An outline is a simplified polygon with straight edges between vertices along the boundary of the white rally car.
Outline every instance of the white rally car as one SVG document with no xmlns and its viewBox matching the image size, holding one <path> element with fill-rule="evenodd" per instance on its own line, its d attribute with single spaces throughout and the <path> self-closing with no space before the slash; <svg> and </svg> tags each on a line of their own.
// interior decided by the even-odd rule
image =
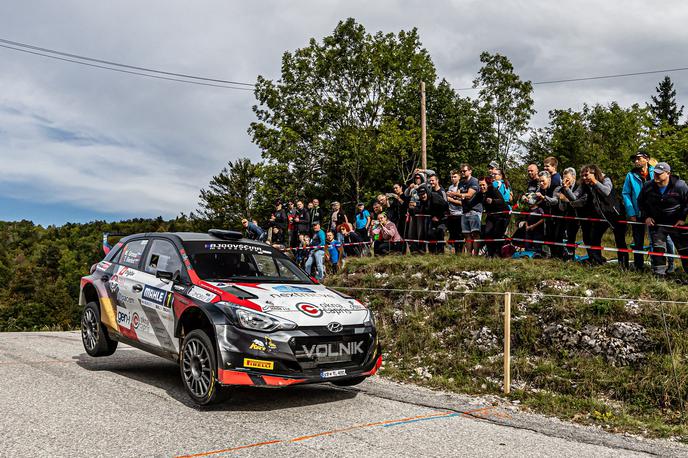
<svg viewBox="0 0 688 458">
<path fill-rule="evenodd" d="M 338 385 L 353 385 L 376 373 L 382 360 L 372 312 L 357 300 L 321 285 L 307 275 L 284 254 L 263 243 L 242 239 L 240 232 L 212 230 L 207 233 L 152 233 L 131 235 L 120 240 L 81 282 L 80 304 L 84 306 L 82 321 L 82 340 L 87 353 L 93 357 L 113 354 L 119 341 L 167 358 L 179 363 L 183 383 L 192 400 L 202 405 L 220 401 L 226 397 L 228 385 L 252 385 L 278 387 L 301 383 L 331 382 Z"/>
</svg>

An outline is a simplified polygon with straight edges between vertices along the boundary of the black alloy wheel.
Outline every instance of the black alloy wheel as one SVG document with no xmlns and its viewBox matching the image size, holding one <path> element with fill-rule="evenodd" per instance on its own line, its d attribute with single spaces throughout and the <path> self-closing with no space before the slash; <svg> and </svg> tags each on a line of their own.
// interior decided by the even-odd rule
<svg viewBox="0 0 688 458">
<path fill-rule="evenodd" d="M 94 302 L 90 302 L 85 307 L 82 315 L 81 328 L 82 341 L 84 348 L 89 355 L 94 357 L 103 356 L 107 356 L 113 354 L 117 347 L 118 342 L 110 339 L 107 331 L 100 321 L 100 308 L 98 304 Z"/>
<path fill-rule="evenodd" d="M 214 348 L 207 334 L 203 330 L 197 329 L 190 332 L 185 338 L 182 345 L 180 360 L 180 368 L 183 384 L 190 397 L 199 405 L 207 405 L 223 401 L 226 397 L 227 391 L 220 386 L 216 380 L 217 366 Z"/>
</svg>

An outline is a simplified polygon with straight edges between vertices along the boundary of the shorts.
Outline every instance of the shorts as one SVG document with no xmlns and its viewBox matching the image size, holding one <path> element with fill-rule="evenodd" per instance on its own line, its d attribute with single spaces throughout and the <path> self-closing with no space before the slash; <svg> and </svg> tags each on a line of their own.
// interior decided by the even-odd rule
<svg viewBox="0 0 688 458">
<path fill-rule="evenodd" d="M 482 212 L 471 211 L 464 214 L 461 220 L 461 225 L 462 233 L 467 234 L 474 232 L 480 232 L 481 228 L 481 222 Z"/>
</svg>

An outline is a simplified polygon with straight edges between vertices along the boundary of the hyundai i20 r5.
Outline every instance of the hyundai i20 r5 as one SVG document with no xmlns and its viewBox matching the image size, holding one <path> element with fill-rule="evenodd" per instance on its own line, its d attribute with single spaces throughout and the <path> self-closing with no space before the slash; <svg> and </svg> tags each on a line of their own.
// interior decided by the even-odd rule
<svg viewBox="0 0 688 458">
<path fill-rule="evenodd" d="M 353 385 L 376 373 L 382 360 L 372 312 L 357 300 L 319 284 L 308 276 L 284 254 L 263 243 L 242 239 L 239 232 L 212 230 L 208 234 L 190 233 L 155 233 L 131 235 L 120 240 L 81 282 L 80 304 L 84 306 L 81 329 L 84 347 L 90 356 L 105 356 L 114 353 L 119 341 L 178 362 L 186 391 L 195 402 L 202 405 L 220 401 L 227 393 L 226 385 L 251 385 L 279 387 L 302 383 L 331 382 L 338 385 Z"/>
</svg>

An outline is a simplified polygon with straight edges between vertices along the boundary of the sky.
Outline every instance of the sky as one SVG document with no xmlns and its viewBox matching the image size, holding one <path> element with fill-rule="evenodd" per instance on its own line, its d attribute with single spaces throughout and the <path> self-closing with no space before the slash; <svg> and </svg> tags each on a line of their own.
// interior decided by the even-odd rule
<svg viewBox="0 0 688 458">
<path fill-rule="evenodd" d="M 371 33 L 418 29 L 423 46 L 429 51 L 440 78 L 445 78 L 456 88 L 469 88 L 480 67 L 479 54 L 484 50 L 506 54 L 523 80 L 538 81 L 688 67 L 688 3 L 673 0 L 661 2 L 623 1 L 388 1 L 328 0 L 306 1 L 121 1 L 114 2 L 26 0 L 0 3 L 0 38 L 73 54 L 166 71 L 254 84 L 258 75 L 275 80 L 279 78 L 282 53 L 307 46 L 309 38 L 321 39 L 331 33 L 339 21 L 352 16 Z M 0 48 L 0 220 L 31 220 L 42 225 L 161 216 L 169 219 L 197 208 L 199 191 L 232 160 L 244 157 L 259 161 L 260 152 L 247 133 L 256 101 L 252 92 L 166 81 L 78 65 Z M 530 124 L 535 127 L 546 125 L 549 110 L 616 101 L 624 106 L 648 102 L 663 74 L 636 77 L 534 86 L 536 114 Z M 679 102 L 688 105 L 688 71 L 671 73 Z M 474 98 L 476 92 L 468 89 L 460 94 Z"/>
</svg>

